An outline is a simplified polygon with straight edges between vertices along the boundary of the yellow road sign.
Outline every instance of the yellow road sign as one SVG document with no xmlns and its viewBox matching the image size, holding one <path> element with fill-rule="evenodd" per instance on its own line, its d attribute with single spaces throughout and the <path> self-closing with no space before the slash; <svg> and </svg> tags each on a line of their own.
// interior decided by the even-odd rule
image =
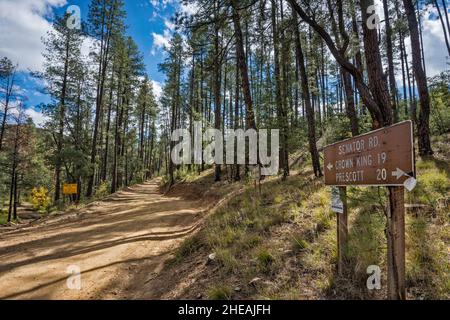
<svg viewBox="0 0 450 320">
<path fill-rule="evenodd" d="M 64 184 L 63 187 L 63 194 L 66 195 L 70 195 L 77 194 L 78 192 L 78 188 L 77 184 Z"/>
</svg>

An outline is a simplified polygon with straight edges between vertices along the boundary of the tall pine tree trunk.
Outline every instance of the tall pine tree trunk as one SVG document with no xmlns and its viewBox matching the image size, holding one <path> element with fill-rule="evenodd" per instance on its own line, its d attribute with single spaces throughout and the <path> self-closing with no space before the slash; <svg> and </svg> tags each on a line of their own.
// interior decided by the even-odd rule
<svg viewBox="0 0 450 320">
<path fill-rule="evenodd" d="M 448 16 L 448 11 L 446 1 L 448 0 L 442 0 L 443 7 L 444 11 L 444 14 L 446 22 L 447 30 L 449 34 L 450 37 L 450 20 Z"/>
<path fill-rule="evenodd" d="M 91 175 L 89 176 L 86 196 L 90 198 L 93 194 L 95 181 L 97 158 L 97 149 L 99 130 L 103 109 L 103 102 L 107 68 L 108 68 L 109 61 L 110 45 L 113 32 L 113 23 L 115 18 L 116 20 L 115 12 L 117 4 L 116 0 L 114 0 L 113 5 L 110 12 L 108 12 L 107 8 L 103 7 L 102 10 L 104 10 L 101 23 L 102 34 L 100 44 L 100 54 L 98 64 L 98 73 L 95 110 L 94 127 L 92 139 L 90 165 L 91 163 Z"/>
<path fill-rule="evenodd" d="M 13 217 L 14 195 L 15 186 L 17 173 L 18 161 L 19 139 L 19 124 L 17 124 L 15 130 L 14 142 L 14 146 L 12 158 L 12 163 L 10 179 L 10 190 L 9 199 L 8 218 L 8 222 L 11 222 Z"/>
<path fill-rule="evenodd" d="M 420 112 L 418 121 L 419 145 L 419 152 L 421 156 L 428 156 L 433 155 L 430 138 L 429 120 L 430 118 L 430 99 L 426 76 L 422 64 L 422 58 L 419 33 L 419 29 L 413 2 L 410 0 L 403 0 L 404 5 L 411 37 L 411 41 L 413 60 L 413 70 L 417 83 L 420 99 Z"/>
<path fill-rule="evenodd" d="M 280 44 L 278 31 L 277 24 L 277 0 L 272 0 L 271 7 L 272 13 L 271 11 L 273 41 L 274 53 L 274 61 L 275 83 L 275 94 L 277 111 L 278 125 L 281 130 L 282 134 L 281 148 L 279 153 L 280 165 L 283 169 L 283 176 L 287 178 L 289 170 L 286 170 L 286 165 L 288 168 L 288 161 L 285 156 L 286 152 L 285 150 L 286 146 L 285 124 L 284 113 L 285 104 L 286 100 L 283 93 L 284 93 L 283 86 L 284 86 L 281 75 L 282 71 L 280 65 Z"/>
<path fill-rule="evenodd" d="M 350 120 L 351 130 L 353 136 L 359 136 L 359 120 L 356 111 L 353 89 L 350 74 L 341 67 L 341 71 L 344 87 L 346 99 L 346 111 L 347 115 Z"/>
<path fill-rule="evenodd" d="M 246 107 L 246 116 L 247 128 L 256 130 L 256 125 L 252 99 L 249 79 L 247 62 L 245 53 L 244 48 L 244 44 L 242 31 L 240 21 L 239 5 L 239 1 L 234 0 L 232 1 L 233 13 L 233 23 L 235 31 L 236 45 L 237 56 L 238 66 L 240 72 L 245 105 Z"/>
<path fill-rule="evenodd" d="M 215 111 L 214 109 L 215 121 L 215 129 L 219 130 L 223 129 L 221 127 L 222 122 L 221 119 L 221 63 L 222 63 L 220 55 L 219 23 L 218 18 L 219 12 L 219 2 L 216 0 L 214 0 L 214 13 L 216 22 L 214 28 L 215 29 L 214 36 L 214 70 L 213 74 L 214 78 L 213 81 L 214 99 Z M 220 164 L 215 164 L 215 181 L 217 182 L 221 181 L 222 169 Z"/>
<path fill-rule="evenodd" d="M 366 22 L 369 18 L 367 11 L 369 7 L 374 5 L 374 0 L 361 0 L 361 5 L 364 45 L 368 76 L 373 99 L 375 100 L 382 114 L 383 122 L 374 125 L 374 128 L 391 125 L 393 122 L 393 117 L 392 106 L 389 92 L 385 77 L 384 75 L 378 41 L 378 34 L 377 29 L 371 29 L 368 27 Z"/>
<path fill-rule="evenodd" d="M 310 153 L 312 158 L 314 174 L 318 177 L 323 176 L 321 167 L 319 153 L 317 148 L 316 139 L 316 132 L 314 110 L 312 106 L 307 74 L 304 55 L 302 46 L 301 42 L 300 33 L 298 29 L 298 19 L 296 13 L 294 13 L 295 29 L 295 38 L 296 54 L 297 62 L 299 66 L 300 75 L 300 79 L 302 84 L 302 92 L 303 98 L 305 105 L 306 116 L 308 125 L 308 137 Z"/>
<path fill-rule="evenodd" d="M 395 74 L 394 58 L 393 53 L 392 31 L 389 12 L 388 0 L 383 0 L 383 5 L 385 18 L 386 30 L 386 45 L 388 64 L 389 83 L 390 87 L 391 99 L 392 106 L 394 119 L 394 122 L 398 122 L 399 116 L 397 105 L 397 94 Z"/>
<path fill-rule="evenodd" d="M 435 6 L 436 6 L 443 30 L 444 37 L 447 49 L 449 55 L 450 57 L 450 43 L 448 34 L 447 30 L 442 13 L 439 5 L 437 0 L 433 0 Z M 443 0 L 443 3 L 445 7 L 445 1 L 447 0 Z M 447 14 L 446 17 L 448 19 L 448 13 L 445 14 Z M 446 12 L 448 11 L 444 8 Z M 450 28 L 449 31 L 450 33 Z M 447 21 L 448 24 L 448 20 Z"/>
<path fill-rule="evenodd" d="M 57 152 L 55 172 L 55 195 L 54 199 L 57 203 L 61 197 L 61 179 L 62 159 L 62 155 L 64 132 L 64 127 L 66 108 L 65 104 L 66 102 L 67 89 L 68 75 L 69 61 L 70 49 L 69 45 L 70 41 L 70 36 L 68 33 L 65 46 L 65 53 L 64 70 L 61 95 L 59 115 L 59 129 L 57 141 Z"/>
</svg>

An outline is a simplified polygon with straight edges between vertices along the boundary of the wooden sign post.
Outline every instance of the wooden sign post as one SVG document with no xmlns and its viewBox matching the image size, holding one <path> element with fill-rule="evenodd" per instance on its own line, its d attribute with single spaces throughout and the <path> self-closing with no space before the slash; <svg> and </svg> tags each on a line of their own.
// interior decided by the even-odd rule
<svg viewBox="0 0 450 320">
<path fill-rule="evenodd" d="M 347 187 L 339 187 L 339 193 L 341 200 L 343 204 L 343 212 L 337 214 L 337 218 L 338 250 L 338 271 L 339 275 L 343 275 L 345 264 L 345 258 L 347 249 L 348 237 L 348 212 L 347 191 Z"/>
<path fill-rule="evenodd" d="M 411 190 L 415 185 L 415 167 L 413 143 L 413 126 L 411 121 L 406 121 L 393 126 L 387 127 L 350 139 L 336 143 L 325 148 L 325 183 L 329 186 L 340 187 L 345 206 L 345 214 L 338 215 L 338 238 L 339 256 L 338 269 L 342 271 L 342 267 L 344 256 L 343 248 L 347 247 L 347 227 L 346 186 L 382 186 L 389 187 L 390 197 L 387 234 L 388 248 L 388 299 L 405 299 L 406 294 L 405 283 L 405 223 L 404 186 Z"/>
<path fill-rule="evenodd" d="M 390 196 L 389 215 L 387 220 L 388 224 L 387 229 L 388 255 L 387 260 L 388 282 L 388 299 L 393 300 L 406 300 L 405 268 L 405 214 L 404 191 L 404 187 L 389 187 Z"/>
<path fill-rule="evenodd" d="M 343 275 L 344 271 L 345 263 L 345 256 L 347 248 L 346 248 L 348 233 L 348 214 L 347 191 L 347 187 L 332 187 L 332 199 L 331 203 L 332 209 L 337 215 L 337 241 L 338 257 L 337 270 L 339 275 Z"/>
</svg>

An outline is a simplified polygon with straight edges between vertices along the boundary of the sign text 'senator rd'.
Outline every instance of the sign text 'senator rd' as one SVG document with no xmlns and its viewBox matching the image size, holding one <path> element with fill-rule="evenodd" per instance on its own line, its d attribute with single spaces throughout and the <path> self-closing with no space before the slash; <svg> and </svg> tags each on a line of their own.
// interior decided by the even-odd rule
<svg viewBox="0 0 450 320">
<path fill-rule="evenodd" d="M 413 141 L 413 126 L 411 121 L 406 121 L 390 127 L 386 127 L 369 133 L 325 147 L 325 183 L 329 186 L 403 186 L 408 179 L 415 176 L 415 171 Z"/>
</svg>

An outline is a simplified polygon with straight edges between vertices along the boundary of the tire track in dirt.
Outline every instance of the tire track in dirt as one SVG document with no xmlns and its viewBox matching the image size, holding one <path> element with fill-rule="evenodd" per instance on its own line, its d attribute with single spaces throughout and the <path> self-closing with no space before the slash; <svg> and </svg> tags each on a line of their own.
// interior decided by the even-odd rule
<svg viewBox="0 0 450 320">
<path fill-rule="evenodd" d="M 149 294 L 144 291 L 145 285 L 160 273 L 166 261 L 185 238 L 198 228 L 204 212 L 200 200 L 191 201 L 181 197 L 164 196 L 159 193 L 158 179 L 147 183 L 129 188 L 63 219 L 57 219 L 41 223 L 31 227 L 8 232 L 0 233 L 0 299 L 139 299 Z M 78 266 L 81 270 L 81 290 L 70 290 L 66 283 L 69 276 L 66 269 L 70 266 Z"/>
</svg>

